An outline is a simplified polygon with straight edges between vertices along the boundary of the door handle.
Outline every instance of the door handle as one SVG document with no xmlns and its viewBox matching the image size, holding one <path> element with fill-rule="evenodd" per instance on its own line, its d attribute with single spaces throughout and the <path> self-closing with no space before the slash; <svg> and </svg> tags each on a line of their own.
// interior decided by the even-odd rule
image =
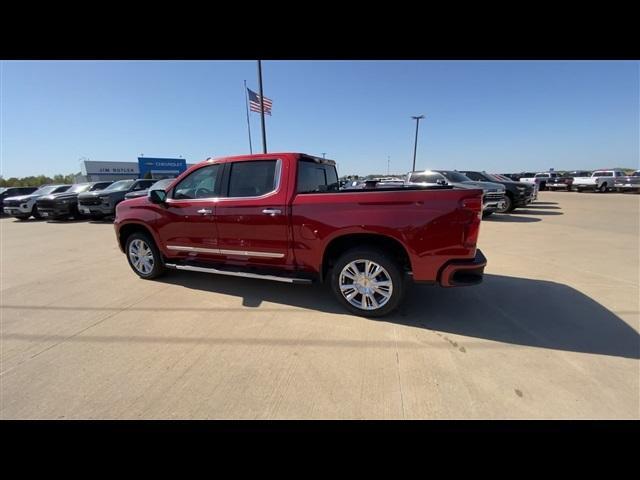
<svg viewBox="0 0 640 480">
<path fill-rule="evenodd" d="M 203 209 L 205 208 L 198 210 L 197 213 L 203 215 L 209 215 L 213 212 L 212 211 L 211 209 Z"/>
<path fill-rule="evenodd" d="M 279 215 L 283 212 L 279 209 L 271 208 L 267 208 L 262 210 L 262 213 L 267 215 L 274 216 Z"/>
</svg>

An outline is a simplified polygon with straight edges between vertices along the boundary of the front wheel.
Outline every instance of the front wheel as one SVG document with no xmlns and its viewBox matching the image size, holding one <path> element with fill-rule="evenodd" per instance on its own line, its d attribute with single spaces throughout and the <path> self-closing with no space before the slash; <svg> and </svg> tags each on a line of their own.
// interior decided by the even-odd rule
<svg viewBox="0 0 640 480">
<path fill-rule="evenodd" d="M 379 249 L 364 247 L 357 247 L 346 252 L 339 258 L 333 267 L 331 275 L 331 287 L 339 302 L 354 314 L 370 317 L 380 317 L 388 314 L 398 307 L 404 295 L 404 280 L 402 271 L 398 264 Z"/>
<path fill-rule="evenodd" d="M 607 190 L 607 184 L 605 181 L 598 189 L 598 191 L 601 193 L 605 193 Z"/>
<path fill-rule="evenodd" d="M 163 274 L 165 270 L 162 260 L 161 255 L 154 242 L 149 236 L 143 233 L 134 233 L 127 238 L 125 250 L 129 264 L 136 274 L 142 278 L 147 279 L 153 279 Z"/>
<path fill-rule="evenodd" d="M 512 212 L 515 208 L 513 202 L 513 201 L 510 195 L 506 195 L 504 198 L 504 207 L 501 209 L 496 210 L 497 213 L 508 213 Z"/>
</svg>

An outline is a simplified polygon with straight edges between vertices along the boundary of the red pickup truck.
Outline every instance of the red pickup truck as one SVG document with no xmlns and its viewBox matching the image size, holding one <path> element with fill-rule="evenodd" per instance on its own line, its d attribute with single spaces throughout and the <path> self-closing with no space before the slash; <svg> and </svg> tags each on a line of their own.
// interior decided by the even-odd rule
<svg viewBox="0 0 640 480">
<path fill-rule="evenodd" d="M 168 268 L 298 283 L 328 282 L 340 302 L 353 313 L 368 316 L 382 316 L 394 310 L 402 300 L 407 280 L 439 284 L 445 287 L 472 285 L 482 281 L 486 259 L 476 247 L 482 215 L 482 190 L 458 189 L 447 186 L 418 187 L 394 186 L 387 188 L 348 190 L 340 189 L 334 161 L 298 153 L 273 153 L 211 159 L 194 165 L 163 190 L 150 190 L 148 196 L 123 201 L 116 207 L 115 232 L 119 246 L 135 273 L 145 279 L 156 278 Z"/>
</svg>

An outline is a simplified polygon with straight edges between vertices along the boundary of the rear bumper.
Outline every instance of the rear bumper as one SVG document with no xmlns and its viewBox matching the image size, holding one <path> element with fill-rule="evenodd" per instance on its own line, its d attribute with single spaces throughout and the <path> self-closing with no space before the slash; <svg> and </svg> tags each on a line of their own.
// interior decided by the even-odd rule
<svg viewBox="0 0 640 480">
<path fill-rule="evenodd" d="M 624 190 L 640 190 L 640 184 L 614 184 L 614 188 Z"/>
<path fill-rule="evenodd" d="M 471 260 L 454 260 L 444 266 L 439 277 L 439 284 L 443 287 L 452 287 L 476 285 L 482 282 L 485 268 L 487 261 L 481 250 L 477 249 L 475 258 Z"/>
</svg>

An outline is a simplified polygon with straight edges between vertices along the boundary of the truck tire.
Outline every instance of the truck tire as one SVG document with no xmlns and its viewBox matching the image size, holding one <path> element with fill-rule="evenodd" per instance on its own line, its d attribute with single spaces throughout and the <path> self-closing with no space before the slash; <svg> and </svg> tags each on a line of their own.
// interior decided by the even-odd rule
<svg viewBox="0 0 640 480">
<path fill-rule="evenodd" d="M 598 191 L 601 193 L 605 193 L 607 190 L 607 182 L 605 182 L 601 184 L 599 188 L 598 186 Z"/>
<path fill-rule="evenodd" d="M 496 210 L 496 213 L 511 213 L 515 208 L 512 196 L 510 193 L 507 193 L 504 198 L 505 202 L 505 207 L 502 209 Z"/>
<path fill-rule="evenodd" d="M 127 239 L 125 247 L 125 253 L 130 266 L 137 275 L 144 279 L 152 279 L 160 276 L 165 272 L 165 268 L 163 264 L 162 257 L 154 241 L 147 234 L 141 233 L 133 233 Z"/>
<path fill-rule="evenodd" d="M 31 216 L 32 216 L 36 219 L 40 219 L 41 217 L 41 216 L 38 211 L 36 205 L 34 205 L 31 212 Z M 26 217 L 29 218 L 29 216 Z"/>
<path fill-rule="evenodd" d="M 340 256 L 334 265 L 331 274 L 331 288 L 339 302 L 354 314 L 369 317 L 380 317 L 388 314 L 398 307 L 405 293 L 404 277 L 400 267 L 396 262 L 380 250 L 370 247 L 356 247 L 345 252 Z"/>
</svg>

